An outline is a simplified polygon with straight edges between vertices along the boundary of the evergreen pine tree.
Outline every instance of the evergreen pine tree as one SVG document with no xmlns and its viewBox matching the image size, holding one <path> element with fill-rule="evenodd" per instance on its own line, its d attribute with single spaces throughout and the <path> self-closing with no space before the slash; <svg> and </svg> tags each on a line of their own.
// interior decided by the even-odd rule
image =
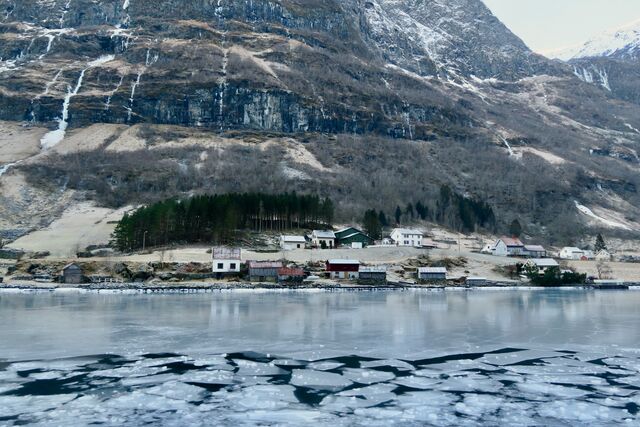
<svg viewBox="0 0 640 427">
<path fill-rule="evenodd" d="M 512 237 L 516 237 L 519 238 L 522 234 L 523 231 L 520 222 L 516 219 L 514 219 L 509 228 L 509 232 Z"/>
<path fill-rule="evenodd" d="M 389 226 L 389 222 L 384 212 L 382 211 L 380 211 L 378 217 L 380 222 L 383 227 L 387 227 Z"/>
<path fill-rule="evenodd" d="M 595 251 L 596 253 L 604 250 L 607 250 L 607 245 L 602 235 L 599 233 L 596 238 L 595 247 Z"/>
<path fill-rule="evenodd" d="M 365 212 L 363 220 L 363 227 L 366 234 L 375 240 L 382 238 L 382 226 L 380 222 L 379 217 L 375 210 L 369 210 Z"/>
</svg>

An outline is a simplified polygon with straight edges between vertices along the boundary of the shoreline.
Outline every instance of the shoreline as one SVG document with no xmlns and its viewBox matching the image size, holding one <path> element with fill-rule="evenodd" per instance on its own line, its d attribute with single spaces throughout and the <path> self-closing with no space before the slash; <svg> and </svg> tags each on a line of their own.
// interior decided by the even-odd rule
<svg viewBox="0 0 640 427">
<path fill-rule="evenodd" d="M 153 293 L 161 294 L 190 293 L 203 293 L 227 291 L 255 291 L 259 292 L 272 291 L 328 291 L 347 291 L 356 292 L 421 290 L 426 291 L 460 291 L 483 290 L 541 290 L 550 289 L 573 290 L 640 290 L 640 282 L 624 283 L 625 287 L 615 288 L 602 288 L 592 285 L 540 286 L 533 285 L 522 282 L 498 283 L 481 286 L 451 285 L 429 285 L 390 283 L 383 285 L 366 285 L 334 283 L 323 283 L 296 285 L 288 285 L 261 283 L 257 284 L 245 283 L 213 283 L 193 282 L 180 284 L 170 283 L 156 284 L 134 283 L 69 285 L 46 283 L 33 283 L 25 284 L 9 283 L 0 285 L 0 293 L 38 292 L 87 292 L 91 293 L 112 292 Z"/>
</svg>

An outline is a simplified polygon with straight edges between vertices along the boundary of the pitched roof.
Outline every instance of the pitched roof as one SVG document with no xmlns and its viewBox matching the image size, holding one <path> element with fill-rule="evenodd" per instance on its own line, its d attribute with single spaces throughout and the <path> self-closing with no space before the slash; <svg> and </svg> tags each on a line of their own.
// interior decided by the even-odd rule
<svg viewBox="0 0 640 427">
<path fill-rule="evenodd" d="M 329 260 L 328 263 L 334 265 L 360 265 L 360 261 L 359 260 L 339 259 L 332 259 L 334 260 Z"/>
<path fill-rule="evenodd" d="M 575 247 L 565 247 L 561 250 L 563 251 L 572 252 L 585 252 L 579 248 Z"/>
<path fill-rule="evenodd" d="M 247 264 L 248 268 L 259 269 L 277 268 L 278 269 L 283 267 L 283 266 L 282 262 L 264 261 L 248 261 Z"/>
<path fill-rule="evenodd" d="M 538 267 L 558 267 L 559 265 L 557 261 L 551 258 L 544 258 L 542 259 L 531 259 L 530 262 L 534 264 Z"/>
<path fill-rule="evenodd" d="M 498 240 L 502 240 L 505 244 L 506 246 L 511 247 L 523 247 L 524 245 L 521 240 L 517 238 L 503 237 Z"/>
<path fill-rule="evenodd" d="M 388 269 L 384 266 L 367 266 L 365 267 L 361 267 L 359 271 L 361 273 L 386 273 Z"/>
<path fill-rule="evenodd" d="M 540 245 L 525 245 L 525 250 L 531 251 L 542 252 L 546 251 L 544 247 Z"/>
<path fill-rule="evenodd" d="M 345 232 L 349 230 L 353 230 L 360 231 L 357 228 L 353 227 L 345 227 L 347 228 L 343 228 L 335 232 L 335 234 L 340 234 Z"/>
<path fill-rule="evenodd" d="M 214 247 L 212 251 L 212 258 L 215 260 L 237 260 L 241 259 L 241 249 L 237 248 L 221 247 Z"/>
<path fill-rule="evenodd" d="M 413 229 L 399 228 L 397 228 L 392 231 L 393 232 L 391 233 L 396 232 L 403 234 L 412 235 L 423 235 L 425 234 L 421 231 Z"/>
<path fill-rule="evenodd" d="M 65 271 L 70 268 L 82 269 L 78 264 L 74 263 L 70 263 L 65 266 L 64 266 L 62 270 Z"/>
<path fill-rule="evenodd" d="M 447 273 L 447 269 L 444 267 L 423 267 L 418 269 L 419 273 L 420 274 L 424 273 L 429 274 L 440 274 L 444 273 L 445 274 Z"/>
<path fill-rule="evenodd" d="M 318 238 L 329 239 L 335 239 L 336 237 L 334 232 L 329 230 L 314 230 L 312 234 L 316 237 Z"/>
<path fill-rule="evenodd" d="M 304 271 L 303 269 L 295 268 L 284 268 L 284 267 L 278 269 L 278 275 L 281 276 L 304 276 Z"/>
<path fill-rule="evenodd" d="M 296 236 L 288 235 L 284 235 L 280 238 L 286 242 L 305 243 L 306 241 L 305 237 L 303 236 Z"/>
<path fill-rule="evenodd" d="M 344 240 L 358 235 L 361 235 L 369 239 L 373 240 L 373 239 L 364 233 L 359 231 L 358 231 L 348 235 L 340 237 L 340 240 Z"/>
</svg>

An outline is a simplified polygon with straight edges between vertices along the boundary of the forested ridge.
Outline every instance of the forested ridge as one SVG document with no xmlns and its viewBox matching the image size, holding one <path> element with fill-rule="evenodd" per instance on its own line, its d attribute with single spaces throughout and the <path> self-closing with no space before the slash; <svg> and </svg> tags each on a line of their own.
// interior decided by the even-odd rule
<svg viewBox="0 0 640 427">
<path fill-rule="evenodd" d="M 291 230 L 317 228 L 330 228 L 336 215 L 334 202 L 329 198 L 322 198 L 316 195 L 299 195 L 293 192 L 273 195 L 260 193 L 233 193 L 221 195 L 201 195 L 183 199 L 170 199 L 145 206 L 125 215 L 114 230 L 112 245 L 122 251 L 130 251 L 142 248 L 172 244 L 208 243 L 219 244 L 235 243 L 238 231 L 268 231 L 283 232 Z M 494 229 L 496 220 L 492 208 L 484 202 L 466 198 L 456 193 L 447 186 L 443 186 L 434 207 L 430 208 L 420 202 L 408 204 L 404 210 L 397 206 L 395 213 L 395 222 L 382 211 L 367 210 L 362 221 L 363 228 L 375 239 L 383 237 L 382 232 L 385 227 L 402 225 L 420 220 L 433 221 L 453 229 L 470 232 L 479 229 Z"/>
<path fill-rule="evenodd" d="M 295 193 L 286 193 L 275 195 L 255 193 L 232 193 L 221 195 L 200 195 L 183 200 L 171 199 L 146 206 L 124 216 L 114 231 L 112 245 L 122 251 L 128 251 L 138 249 L 144 246 L 157 246 L 175 243 L 211 243 L 222 244 L 232 242 L 238 230 L 265 231 L 278 231 L 319 226 L 328 227 L 332 224 L 334 216 L 334 205 L 331 199 L 312 195 L 299 195 Z"/>
</svg>

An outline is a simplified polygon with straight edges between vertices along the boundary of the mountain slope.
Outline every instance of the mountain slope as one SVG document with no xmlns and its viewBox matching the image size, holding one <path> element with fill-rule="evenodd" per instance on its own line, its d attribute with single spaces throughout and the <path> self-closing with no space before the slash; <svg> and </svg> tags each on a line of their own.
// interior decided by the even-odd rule
<svg viewBox="0 0 640 427">
<path fill-rule="evenodd" d="M 638 106 L 611 97 L 606 90 L 578 80 L 572 67 L 535 55 L 477 0 L 281 0 L 277 1 L 133 0 L 0 0 L 0 119 L 7 136 L 0 149 L 0 186 L 10 182 L 26 191 L 4 192 L 0 201 L 0 224 L 20 231 L 37 225 L 30 210 L 29 188 L 120 206 L 198 192 L 278 190 L 315 191 L 340 199 L 344 216 L 355 219 L 366 206 L 393 212 L 396 206 L 423 201 L 436 211 L 440 188 L 446 185 L 463 195 L 489 201 L 498 213 L 498 230 L 519 217 L 531 232 L 551 239 L 568 238 L 582 229 L 575 224 L 598 227 L 617 222 L 634 229 L 640 220 L 634 207 L 640 206 L 637 177 L 640 112 Z M 604 217 L 622 216 L 616 220 L 596 222 L 576 208 L 576 201 Z M 53 196 L 47 200 L 52 213 L 58 213 L 63 205 Z"/>
<path fill-rule="evenodd" d="M 586 83 L 598 85 L 617 98 L 640 105 L 640 20 L 619 29 L 605 33 L 587 42 L 581 46 L 555 53 L 555 57 L 566 61 L 573 66 L 575 75 Z"/>
<path fill-rule="evenodd" d="M 554 57 L 567 61 L 575 59 L 594 58 L 633 59 L 640 57 L 640 20 L 617 29 L 610 31 L 588 41 L 584 44 L 580 46 L 567 49 L 554 53 Z"/>
<path fill-rule="evenodd" d="M 555 67 L 543 58 L 530 51 L 523 42 L 506 28 L 480 0 L 373 0 L 366 2 L 364 16 L 370 38 L 384 53 L 385 58 L 396 65 L 422 75 L 438 75 L 451 78 L 458 76 L 512 80 L 536 74 L 561 72 L 559 67 Z"/>
</svg>

